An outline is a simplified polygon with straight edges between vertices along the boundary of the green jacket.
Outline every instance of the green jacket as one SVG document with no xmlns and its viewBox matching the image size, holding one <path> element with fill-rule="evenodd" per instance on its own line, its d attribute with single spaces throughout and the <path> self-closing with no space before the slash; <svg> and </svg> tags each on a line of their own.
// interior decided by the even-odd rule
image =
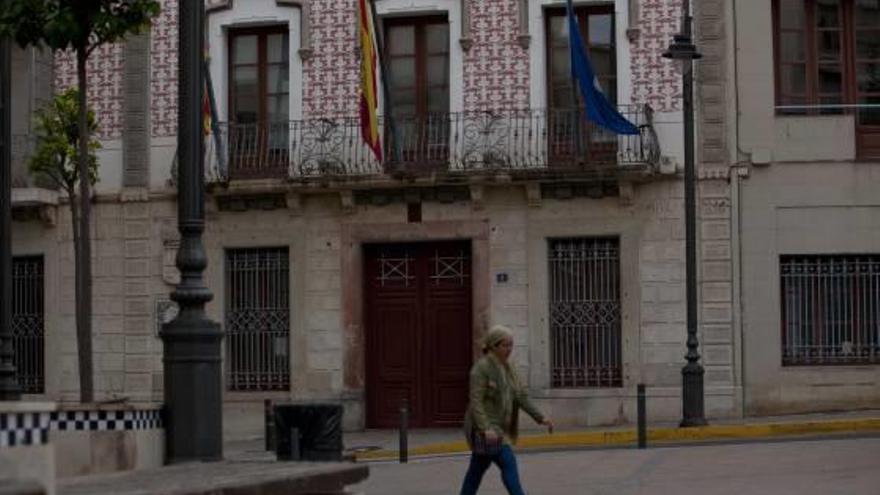
<svg viewBox="0 0 880 495">
<path fill-rule="evenodd" d="M 521 383 L 512 367 L 502 363 L 491 353 L 480 358 L 473 366 L 470 372 L 469 406 L 465 417 L 464 426 L 465 435 L 469 444 L 471 440 L 471 433 L 475 428 L 479 433 L 491 429 L 502 435 L 506 443 L 516 443 L 518 432 L 518 410 L 521 408 L 540 424 L 544 418 L 540 411 L 532 404 L 528 398 L 526 389 Z"/>
</svg>

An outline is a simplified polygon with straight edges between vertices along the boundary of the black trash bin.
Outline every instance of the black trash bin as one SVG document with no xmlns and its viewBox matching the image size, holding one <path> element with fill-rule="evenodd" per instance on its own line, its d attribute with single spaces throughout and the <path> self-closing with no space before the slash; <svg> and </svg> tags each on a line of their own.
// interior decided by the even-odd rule
<svg viewBox="0 0 880 495">
<path fill-rule="evenodd" d="M 275 404 L 274 409 L 276 454 L 279 460 L 330 461 L 341 461 L 343 448 L 342 427 L 343 407 L 338 404 Z"/>
</svg>

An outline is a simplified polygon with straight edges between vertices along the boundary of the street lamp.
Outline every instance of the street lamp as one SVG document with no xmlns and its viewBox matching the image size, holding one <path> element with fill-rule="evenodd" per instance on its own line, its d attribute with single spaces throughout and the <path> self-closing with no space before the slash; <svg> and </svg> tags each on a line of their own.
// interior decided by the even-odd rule
<svg viewBox="0 0 880 495">
<path fill-rule="evenodd" d="M 12 326 L 12 269 L 11 246 L 11 40 L 3 36 L 0 40 L 0 400 L 18 400 L 20 396 L 20 389 L 17 381 L 14 357 Z"/>
<path fill-rule="evenodd" d="M 163 326 L 160 334 L 164 344 L 164 389 L 166 429 L 166 457 L 169 463 L 192 461 L 216 461 L 222 459 L 221 333 L 218 324 L 206 318 L 205 305 L 213 296 L 204 283 L 202 273 L 208 263 L 202 240 L 204 225 L 204 155 L 201 108 L 203 88 L 204 1 L 181 1 L 179 5 L 179 53 L 178 176 L 178 227 L 181 239 L 176 261 L 182 279 L 170 296 L 180 307 L 177 318 Z"/>
<path fill-rule="evenodd" d="M 686 253 L 687 363 L 682 370 L 682 427 L 699 426 L 707 424 L 704 414 L 704 389 L 703 382 L 704 370 L 699 361 L 697 330 L 696 238 L 695 166 L 694 161 L 693 77 L 693 61 L 702 57 L 692 41 L 691 30 L 692 19 L 689 10 L 689 1 L 683 3 L 683 20 L 681 32 L 675 36 L 672 44 L 662 56 L 680 63 L 683 83 L 683 99 L 685 158 L 685 199 Z"/>
</svg>

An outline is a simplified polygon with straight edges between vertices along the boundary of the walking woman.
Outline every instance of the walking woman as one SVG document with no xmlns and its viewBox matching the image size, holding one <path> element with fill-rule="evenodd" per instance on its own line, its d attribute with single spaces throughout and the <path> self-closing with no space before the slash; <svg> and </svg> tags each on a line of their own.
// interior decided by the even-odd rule
<svg viewBox="0 0 880 495">
<path fill-rule="evenodd" d="M 495 463 L 501 471 L 503 483 L 510 495 L 525 495 L 520 483 L 515 456 L 510 446 L 516 442 L 518 430 L 518 409 L 522 409 L 538 423 L 547 426 L 552 434 L 553 424 L 529 401 L 526 391 L 508 360 L 513 349 L 513 335 L 506 326 L 496 325 L 489 331 L 484 340 L 482 350 L 484 355 L 473 366 L 470 372 L 470 401 L 464 424 L 465 434 L 472 451 L 469 467 L 462 485 L 460 495 L 472 495 L 476 494 L 483 476 L 491 463 Z"/>
</svg>

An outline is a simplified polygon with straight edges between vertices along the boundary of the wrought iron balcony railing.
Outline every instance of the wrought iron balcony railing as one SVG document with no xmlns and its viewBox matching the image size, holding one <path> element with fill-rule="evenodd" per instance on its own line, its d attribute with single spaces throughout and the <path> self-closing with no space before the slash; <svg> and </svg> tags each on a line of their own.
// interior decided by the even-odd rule
<svg viewBox="0 0 880 495">
<path fill-rule="evenodd" d="M 231 179 L 282 178 L 296 180 L 318 177 L 363 178 L 397 174 L 421 175 L 434 173 L 461 174 L 492 171 L 530 172 L 571 172 L 638 164 L 653 164 L 659 159 L 659 147 L 652 123 L 652 110 L 646 105 L 621 106 L 621 112 L 641 130 L 639 135 L 618 135 L 589 124 L 579 110 L 530 110 L 495 112 L 469 112 L 380 119 L 384 160 L 378 161 L 362 139 L 359 120 L 355 118 L 302 120 L 270 124 L 221 123 L 217 134 L 208 141 L 207 170 L 210 181 L 224 182 Z"/>
</svg>

